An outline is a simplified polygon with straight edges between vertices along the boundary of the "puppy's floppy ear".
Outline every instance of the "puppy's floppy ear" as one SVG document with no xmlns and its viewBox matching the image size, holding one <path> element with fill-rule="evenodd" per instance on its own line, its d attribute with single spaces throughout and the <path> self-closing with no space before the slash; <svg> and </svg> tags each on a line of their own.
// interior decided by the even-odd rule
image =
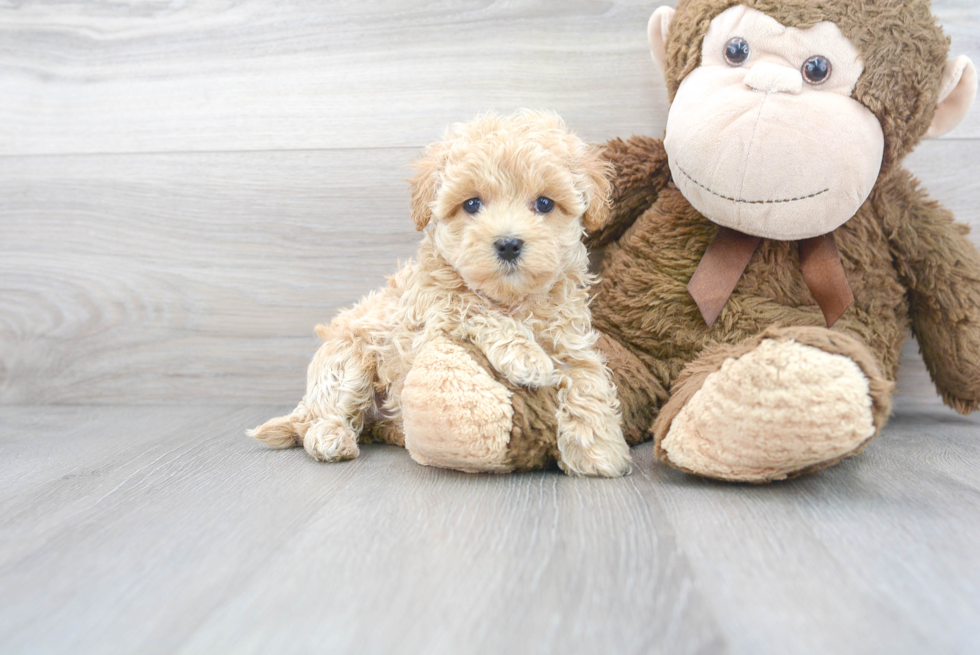
<svg viewBox="0 0 980 655">
<path fill-rule="evenodd" d="M 441 175 L 445 160 L 445 148 L 440 144 L 434 144 L 426 149 L 421 158 L 413 163 L 416 173 L 409 181 L 411 188 L 410 209 L 412 218 L 418 231 L 423 230 L 431 220 L 432 216 L 431 204 L 434 200 L 441 182 Z"/>
<path fill-rule="evenodd" d="M 582 167 L 588 182 L 588 187 L 585 193 L 587 207 L 583 217 L 583 225 L 589 233 L 597 232 L 607 224 L 610 215 L 611 177 L 614 171 L 613 166 L 601 157 L 599 148 L 593 145 L 585 146 L 582 158 Z"/>
</svg>

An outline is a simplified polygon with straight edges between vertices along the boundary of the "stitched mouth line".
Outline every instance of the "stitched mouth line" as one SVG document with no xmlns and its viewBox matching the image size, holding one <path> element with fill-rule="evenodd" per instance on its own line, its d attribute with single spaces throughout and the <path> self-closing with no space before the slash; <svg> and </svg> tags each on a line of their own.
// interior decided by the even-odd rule
<svg viewBox="0 0 980 655">
<path fill-rule="evenodd" d="M 698 181 L 680 167 L 677 169 L 696 185 L 712 194 L 716 196 L 736 203 L 749 204 L 780 204 L 804 200 L 814 198 L 829 192 L 830 188 L 804 196 L 789 199 L 769 200 L 747 200 L 730 197 L 716 192 Z"/>
</svg>

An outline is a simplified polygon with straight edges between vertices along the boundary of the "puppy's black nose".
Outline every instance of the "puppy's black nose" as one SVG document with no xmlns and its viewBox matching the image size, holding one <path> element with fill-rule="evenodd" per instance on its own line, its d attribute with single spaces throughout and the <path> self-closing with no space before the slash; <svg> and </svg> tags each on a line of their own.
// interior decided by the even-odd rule
<svg viewBox="0 0 980 655">
<path fill-rule="evenodd" d="M 510 237 L 506 237 L 497 240 L 494 244 L 497 252 L 497 256 L 504 261 L 511 262 L 515 260 L 520 256 L 522 247 L 524 243 L 523 240 Z"/>
</svg>

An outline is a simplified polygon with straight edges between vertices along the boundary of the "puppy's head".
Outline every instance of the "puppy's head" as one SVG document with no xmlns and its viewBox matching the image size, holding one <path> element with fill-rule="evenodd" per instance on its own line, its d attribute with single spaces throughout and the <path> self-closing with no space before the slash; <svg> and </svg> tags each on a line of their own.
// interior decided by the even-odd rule
<svg viewBox="0 0 980 655">
<path fill-rule="evenodd" d="M 435 249 L 454 267 L 469 287 L 502 304 L 515 305 L 530 294 L 547 290 L 571 271 L 585 271 L 587 257 L 581 239 L 584 227 L 594 231 L 603 225 L 608 215 L 609 167 L 592 147 L 567 130 L 558 115 L 525 110 L 504 118 L 490 114 L 451 128 L 443 141 L 429 146 L 416 165 L 417 173 L 412 179 L 411 213 L 418 229 L 430 229 Z"/>
</svg>

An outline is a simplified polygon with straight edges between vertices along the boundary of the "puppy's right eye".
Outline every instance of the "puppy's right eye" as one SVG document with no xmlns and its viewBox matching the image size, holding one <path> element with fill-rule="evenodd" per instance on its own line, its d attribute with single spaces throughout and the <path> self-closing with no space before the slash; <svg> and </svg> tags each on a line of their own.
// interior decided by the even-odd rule
<svg viewBox="0 0 980 655">
<path fill-rule="evenodd" d="M 482 201 L 478 198 L 472 198 L 465 201 L 462 205 L 465 212 L 472 215 L 478 213 L 482 206 Z"/>
<path fill-rule="evenodd" d="M 536 199 L 534 207 L 536 212 L 543 214 L 548 214 L 554 209 L 555 205 L 554 201 L 549 198 L 543 196 Z"/>
</svg>

